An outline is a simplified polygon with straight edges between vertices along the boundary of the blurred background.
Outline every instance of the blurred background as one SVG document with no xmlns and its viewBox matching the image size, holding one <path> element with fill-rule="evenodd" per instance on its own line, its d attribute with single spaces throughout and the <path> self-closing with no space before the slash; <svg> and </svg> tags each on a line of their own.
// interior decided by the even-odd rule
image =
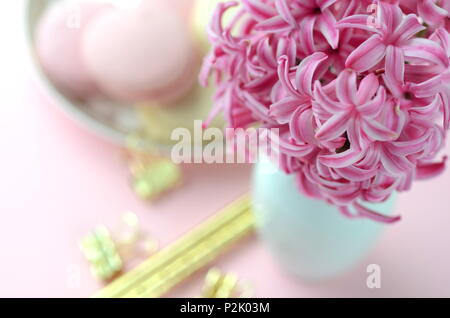
<svg viewBox="0 0 450 318">
<path fill-rule="evenodd" d="M 138 217 L 142 228 L 158 241 L 160 246 L 165 246 L 230 202 L 249 191 L 251 167 L 247 165 L 186 165 L 182 167 L 183 185 L 153 202 L 140 198 L 133 186 L 127 140 L 136 133 L 153 136 L 151 148 L 164 149 L 171 145 L 160 138 L 161 128 L 147 121 L 168 120 L 169 125 L 179 126 L 179 122 L 169 121 L 171 114 L 187 112 L 200 120 L 207 113 L 210 97 L 208 90 L 196 91 L 197 67 L 179 73 L 179 78 L 192 80 L 190 86 L 180 90 L 177 96 L 165 96 L 161 87 L 148 91 L 140 89 L 159 74 L 141 74 L 140 81 L 108 81 L 124 69 L 116 68 L 114 74 L 106 72 L 96 62 L 115 58 L 110 43 L 98 44 L 93 34 L 92 44 L 82 52 L 92 57 L 91 73 L 96 74 L 96 82 L 101 88 L 96 97 L 81 96 L 55 79 L 74 65 L 65 63 L 50 66 L 45 71 L 39 64 L 51 50 L 44 40 L 41 55 L 35 50 L 35 34 L 30 34 L 30 25 L 37 30 L 39 19 L 45 11 L 42 6 L 45 1 L 29 0 L 3 2 L 0 14 L 0 37 L 2 41 L 0 56 L 0 149 L 0 297 L 88 297 L 103 286 L 90 272 L 89 265 L 78 246 L 79 240 L 97 225 L 116 226 L 124 212 L 133 211 Z M 320 284 L 307 284 L 297 281 L 282 271 L 256 237 L 245 240 L 217 261 L 214 266 L 225 272 L 232 272 L 251 286 L 253 297 L 421 297 L 450 297 L 450 170 L 445 174 L 431 181 L 416 183 L 413 191 L 400 196 L 398 210 L 404 217 L 402 222 L 386 229 L 382 239 L 371 254 L 351 272 L 335 280 Z M 194 30 L 182 48 L 187 65 L 199 65 L 206 46 L 201 35 Z M 207 268 L 168 295 L 178 297 L 194 297 L 200 294 Z M 171 0 L 180 12 L 174 18 L 188 29 L 197 27 L 199 20 L 186 22 L 186 16 L 192 17 L 193 1 Z M 379 264 L 382 269 L 382 289 L 369 289 L 366 284 L 367 268 L 371 264 Z M 143 103 L 159 104 L 148 113 L 135 105 Z M 134 83 L 134 94 L 123 94 L 122 87 L 129 88 Z M 30 15 L 30 2 L 39 3 L 31 7 L 39 12 Z M 172 78 L 165 78 L 170 88 L 177 81 Z M 133 61 L 145 61 L 147 56 L 136 56 Z M 130 62 L 127 66 L 136 71 L 138 66 Z M 170 105 L 186 105 L 180 111 Z M 175 44 L 167 43 L 167 49 L 173 49 Z M 210 13 L 202 14 L 206 22 Z M 104 52 L 104 56 L 95 56 L 96 52 Z M 114 115 L 112 120 L 109 116 L 109 109 Z M 126 268 L 135 264 L 130 260 Z M 162 105 L 170 104 L 167 111 Z M 145 125 L 153 128 L 146 132 Z M 152 34 L 157 39 L 161 34 Z"/>
</svg>

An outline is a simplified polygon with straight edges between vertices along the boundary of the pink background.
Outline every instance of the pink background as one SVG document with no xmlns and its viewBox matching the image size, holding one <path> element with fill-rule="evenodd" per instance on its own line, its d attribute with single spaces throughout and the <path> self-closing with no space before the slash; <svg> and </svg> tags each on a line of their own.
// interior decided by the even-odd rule
<svg viewBox="0 0 450 318">
<path fill-rule="evenodd" d="M 115 225 L 124 211 L 132 211 L 138 214 L 145 228 L 166 245 L 238 196 L 249 190 L 250 167 L 233 165 L 221 166 L 186 166 L 186 182 L 183 188 L 153 205 L 137 200 L 130 189 L 126 163 L 121 155 L 121 150 L 83 130 L 59 112 L 57 105 L 30 78 L 25 61 L 26 54 L 20 34 L 21 12 L 20 1 L 11 1 L 0 9 L 0 36 L 3 40 L 0 63 L 1 104 L 0 109 L 0 232 L 0 296 L 53 297 L 89 297 L 101 286 L 89 273 L 87 265 L 77 247 L 77 240 L 98 224 Z M 384 297 L 450 296 L 450 169 L 445 174 L 431 181 L 417 183 L 412 191 L 400 196 L 397 211 L 405 218 L 400 224 L 388 227 L 377 247 L 363 262 L 350 273 L 334 281 L 316 285 L 304 284 L 283 273 L 256 238 L 246 241 L 216 262 L 215 266 L 225 271 L 233 271 L 254 287 L 254 295 L 258 297 L 328 297 L 365 296 Z M 204 271 L 172 292 L 171 296 L 197 296 L 200 292 Z M 382 289 L 375 290 L 366 288 L 366 267 L 371 263 L 380 264 L 382 271 Z M 71 284 L 78 270 L 79 286 Z"/>
</svg>

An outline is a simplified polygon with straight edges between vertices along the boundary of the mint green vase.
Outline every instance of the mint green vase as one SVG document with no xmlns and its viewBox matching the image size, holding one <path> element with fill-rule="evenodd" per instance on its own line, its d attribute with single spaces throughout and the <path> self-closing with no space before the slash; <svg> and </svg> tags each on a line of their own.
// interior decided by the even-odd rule
<svg viewBox="0 0 450 318">
<path fill-rule="evenodd" d="M 319 281 L 334 278 L 350 270 L 357 264 L 362 261 L 365 255 L 373 248 L 384 228 L 390 225 L 381 224 L 367 219 L 349 219 L 345 217 L 333 206 L 321 201 L 308 198 L 301 193 L 296 186 L 294 176 L 288 175 L 276 169 L 274 165 L 266 159 L 262 159 L 254 168 L 252 193 L 253 197 L 253 206 L 256 216 L 259 234 L 278 262 L 288 271 L 304 280 L 311 281 Z M 387 202 L 367 206 L 387 215 L 393 214 L 395 199 L 394 195 Z"/>
</svg>

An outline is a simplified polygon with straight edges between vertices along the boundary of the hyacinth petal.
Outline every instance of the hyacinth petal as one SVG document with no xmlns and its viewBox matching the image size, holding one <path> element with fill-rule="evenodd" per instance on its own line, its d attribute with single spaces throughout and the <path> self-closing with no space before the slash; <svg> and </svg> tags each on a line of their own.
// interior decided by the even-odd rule
<svg viewBox="0 0 450 318">
<path fill-rule="evenodd" d="M 288 61 L 291 63 L 296 60 L 297 50 L 297 46 L 296 42 L 292 39 L 291 39 L 284 38 L 280 39 L 278 44 L 277 49 L 276 55 L 278 59 L 282 56 L 286 56 L 288 57 Z M 268 38 L 267 41 L 268 43 Z"/>
<path fill-rule="evenodd" d="M 392 155 L 388 150 L 384 149 L 381 154 L 381 158 L 380 158 L 383 166 L 387 171 L 393 175 L 401 175 L 415 166 L 410 162 L 405 157 Z"/>
<path fill-rule="evenodd" d="M 270 141 L 275 145 L 279 145 L 280 151 L 285 155 L 286 155 L 294 157 L 300 157 L 308 155 L 312 150 L 313 148 L 312 146 L 303 144 L 303 145 L 296 144 L 293 140 L 287 141 L 282 138 L 278 138 L 280 139 L 276 140 L 271 139 Z"/>
<path fill-rule="evenodd" d="M 374 168 L 379 169 L 380 155 L 381 157 L 380 152 L 376 146 L 374 148 L 373 143 L 371 146 L 366 149 L 365 155 L 363 159 L 359 162 L 358 163 L 358 167 L 364 168 L 365 169 Z"/>
<path fill-rule="evenodd" d="M 379 18 L 382 22 L 382 26 L 385 30 L 386 34 L 392 34 L 394 31 L 402 21 L 403 14 L 400 8 L 396 5 L 389 3 L 383 2 L 379 2 Z"/>
<path fill-rule="evenodd" d="M 317 17 L 315 15 L 313 16 L 309 15 L 311 16 L 306 16 L 300 23 L 300 36 L 303 40 L 302 47 L 303 49 L 307 55 L 313 54 L 315 52 L 314 33 L 314 28 Z"/>
<path fill-rule="evenodd" d="M 276 10 L 270 6 L 266 4 L 261 1 L 255 0 L 242 0 L 243 5 L 246 10 L 257 20 L 259 21 L 266 20 L 276 15 Z"/>
<path fill-rule="evenodd" d="M 286 49 L 286 54 L 292 61 L 296 61 L 296 59 L 298 51 L 297 52 L 298 47 L 297 43 L 294 39 L 290 39 L 288 42 L 287 51 Z"/>
<path fill-rule="evenodd" d="M 347 112 L 343 112 L 337 114 L 333 116 L 324 123 L 319 129 L 316 134 L 317 139 L 326 141 L 328 140 L 332 140 L 340 136 L 346 131 L 347 127 L 347 123 L 349 119 L 349 115 Z"/>
<path fill-rule="evenodd" d="M 448 31 L 443 28 L 438 28 L 430 37 L 430 39 L 440 44 L 446 53 L 446 55 L 450 57 L 450 35 Z"/>
<path fill-rule="evenodd" d="M 297 27 L 297 22 L 295 18 L 292 14 L 291 10 L 288 5 L 286 1 L 287 0 L 275 0 L 275 6 L 283 19 L 293 28 Z"/>
<path fill-rule="evenodd" d="M 435 42 L 428 39 L 418 38 L 414 38 L 409 40 L 407 44 L 403 46 L 404 52 L 405 57 L 409 60 L 423 62 L 429 62 L 445 67 L 449 66 L 449 61 L 448 57 L 442 47 Z"/>
<path fill-rule="evenodd" d="M 444 117 L 443 119 L 444 123 L 443 124 L 444 128 L 446 131 L 449 130 L 450 124 L 450 93 L 449 91 L 445 91 L 440 94 L 440 96 L 442 101 Z"/>
<path fill-rule="evenodd" d="M 356 80 L 356 73 L 350 70 L 343 70 L 337 79 L 336 84 L 336 93 L 339 100 L 343 103 L 350 105 L 356 104 L 357 87 Z"/>
<path fill-rule="evenodd" d="M 275 0 L 275 5 L 277 10 L 282 18 L 294 29 L 297 25 L 296 19 L 294 17 L 286 1 L 287 0 Z"/>
<path fill-rule="evenodd" d="M 406 156 L 415 153 L 417 153 L 423 150 L 425 146 L 425 143 L 428 141 L 429 135 L 428 133 L 425 133 L 421 136 L 413 140 L 403 141 L 398 141 L 394 142 L 389 145 L 388 144 L 389 151 L 394 152 L 398 155 L 401 156 Z"/>
<path fill-rule="evenodd" d="M 354 206 L 357 211 L 359 216 L 371 219 L 378 222 L 383 223 L 390 224 L 395 223 L 401 220 L 401 216 L 387 216 L 369 209 L 366 207 L 355 201 Z"/>
<path fill-rule="evenodd" d="M 329 197 L 332 198 L 332 202 L 337 205 L 348 205 L 352 203 L 358 197 L 360 193 L 359 189 L 358 189 L 354 187 L 341 187 L 338 189 L 332 189 L 324 187 L 321 189 L 324 194 L 325 197 Z"/>
<path fill-rule="evenodd" d="M 347 166 L 349 167 L 335 169 L 337 170 L 335 171 L 344 178 L 353 182 L 361 182 L 369 179 L 373 177 L 374 177 L 377 172 L 377 167 L 373 167 L 369 170 L 364 169 L 353 166 Z"/>
<path fill-rule="evenodd" d="M 432 1 L 418 1 L 417 6 L 418 14 L 423 18 L 425 22 L 432 25 L 436 25 L 443 21 L 447 16 L 447 11 L 437 5 Z"/>
<path fill-rule="evenodd" d="M 271 86 L 278 80 L 276 72 L 255 79 L 244 86 L 249 92 L 256 92 L 260 91 L 269 86 Z"/>
<path fill-rule="evenodd" d="M 316 0 L 317 5 L 319 6 L 322 11 L 323 11 L 338 1 L 336 0 Z"/>
<path fill-rule="evenodd" d="M 361 129 L 360 120 L 356 120 L 353 116 L 349 121 L 348 123 L 347 132 L 347 138 L 350 144 L 352 150 L 353 149 L 361 149 L 361 141 L 362 137 L 360 133 Z"/>
<path fill-rule="evenodd" d="M 297 88 L 300 94 L 305 95 L 312 96 L 312 91 L 313 79 L 316 71 L 321 62 L 322 62 L 328 58 L 328 56 L 320 51 L 309 56 L 303 60 L 300 64 L 297 69 L 296 76 L 296 80 L 295 80 Z"/>
<path fill-rule="evenodd" d="M 379 85 L 379 81 L 377 77 L 372 73 L 370 73 L 370 74 L 364 77 L 359 86 L 358 92 L 356 94 L 356 100 L 358 105 L 360 105 L 365 103 L 369 101 L 376 93 L 378 89 Z"/>
<path fill-rule="evenodd" d="M 406 16 L 401 23 L 394 32 L 394 33 L 392 41 L 394 41 L 399 44 L 403 43 L 404 41 L 408 40 L 421 31 L 426 29 L 419 21 L 416 15 L 412 14 Z"/>
<path fill-rule="evenodd" d="M 246 98 L 247 104 L 252 112 L 261 120 L 267 121 L 267 120 L 269 116 L 269 109 L 263 104 L 257 100 L 255 99 L 253 95 L 246 92 L 245 91 L 244 96 L 245 100 Z"/>
<path fill-rule="evenodd" d="M 223 33 L 222 18 L 224 13 L 227 9 L 227 8 L 231 6 L 231 3 L 227 4 L 223 3 L 219 3 L 213 13 L 213 17 L 208 27 L 208 33 L 211 35 L 215 34 L 213 35 L 219 36 Z"/>
<path fill-rule="evenodd" d="M 275 69 L 277 67 L 278 63 L 271 46 L 270 47 L 269 39 L 265 39 L 264 41 L 261 41 L 258 47 L 258 51 L 260 59 L 260 60 L 266 68 L 271 68 Z M 286 55 L 286 53 L 282 54 L 280 55 Z"/>
<path fill-rule="evenodd" d="M 318 80 L 315 84 L 314 95 L 314 99 L 316 103 L 317 106 L 323 109 L 330 114 L 333 114 L 337 112 L 341 112 L 343 109 L 339 103 L 332 100 L 330 98 L 328 94 L 326 94 L 319 81 Z"/>
<path fill-rule="evenodd" d="M 445 158 L 440 162 L 436 163 L 424 164 L 418 165 L 416 169 L 416 178 L 419 180 L 429 179 L 430 178 L 435 177 L 443 173 L 446 167 L 446 165 L 447 157 L 443 157 Z"/>
<path fill-rule="evenodd" d="M 353 15 L 342 19 L 336 23 L 336 27 L 339 29 L 350 28 L 355 28 L 364 30 L 372 32 L 380 33 L 380 31 L 379 30 L 375 28 L 369 23 L 368 22 L 370 18 L 368 15 L 364 14 L 356 14 L 358 15 Z"/>
<path fill-rule="evenodd" d="M 302 108 L 310 105 L 309 100 L 302 101 L 297 98 L 293 97 L 287 97 L 275 103 L 270 106 L 269 116 L 274 119 L 281 124 L 285 124 L 289 122 L 291 118 L 293 113 L 297 108 Z"/>
<path fill-rule="evenodd" d="M 315 144 L 315 136 L 313 124 L 312 112 L 310 108 L 304 109 L 299 108 L 293 113 L 290 123 L 290 129 L 292 136 L 297 142 L 302 143 Z"/>
<path fill-rule="evenodd" d="M 280 81 L 285 89 L 293 95 L 296 96 L 302 97 L 295 88 L 292 83 L 290 74 L 289 61 L 287 56 L 283 56 L 279 58 L 278 74 Z"/>
<path fill-rule="evenodd" d="M 407 63 L 409 64 L 405 64 L 405 81 L 412 83 L 418 83 L 423 82 L 428 80 L 432 77 L 440 73 L 442 69 L 440 66 L 427 64 L 420 64 L 422 65 L 415 64 L 411 64 Z"/>
<path fill-rule="evenodd" d="M 260 22 L 256 25 L 255 29 L 259 31 L 264 31 L 269 33 L 273 33 L 280 32 L 287 30 L 291 27 L 290 26 L 281 16 L 275 16 L 264 21 Z"/>
<path fill-rule="evenodd" d="M 386 73 L 382 75 L 382 78 L 385 84 L 385 86 L 395 98 L 400 99 L 400 100 L 404 98 L 405 88 L 405 84 L 404 82 L 396 81 L 392 75 L 392 70 L 389 77 Z M 405 67 L 406 69 L 406 64 Z"/>
<path fill-rule="evenodd" d="M 357 149 L 350 149 L 342 153 L 329 155 L 323 155 L 319 157 L 319 161 L 323 164 L 328 166 L 332 168 L 344 168 L 350 166 L 358 161 L 362 158 L 364 154 L 361 150 L 356 148 Z"/>
<path fill-rule="evenodd" d="M 431 130 L 430 137 L 424 148 L 424 154 L 427 154 L 423 157 L 429 160 L 431 154 L 433 155 L 441 149 L 444 144 L 444 134 L 443 130 L 442 130 L 435 125 Z"/>
<path fill-rule="evenodd" d="M 316 4 L 315 1 L 307 0 L 296 0 L 297 3 L 298 1 L 299 6 L 304 8 L 311 9 L 317 6 L 317 2 Z"/>
<path fill-rule="evenodd" d="M 391 130 L 375 120 L 364 120 L 362 126 L 366 135 L 374 141 L 387 141 L 394 140 L 398 138 L 398 136 L 397 132 Z"/>
<path fill-rule="evenodd" d="M 447 1 L 442 1 L 440 4 L 442 8 L 446 10 L 446 11 L 450 13 L 450 3 Z"/>
<path fill-rule="evenodd" d="M 374 183 L 374 187 L 368 190 L 370 191 L 367 191 L 373 195 L 376 193 L 377 196 L 381 197 L 385 197 L 389 196 L 399 183 L 400 182 L 398 178 L 393 178 L 389 176 L 382 174 L 378 174 L 375 176 Z"/>
<path fill-rule="evenodd" d="M 424 119 L 425 120 L 434 118 L 434 114 L 437 114 L 440 106 L 443 104 L 442 98 L 441 96 L 437 94 L 435 98 L 433 100 L 429 105 L 413 107 L 410 108 L 410 113 L 415 117 L 419 117 Z"/>
<path fill-rule="evenodd" d="M 412 89 L 414 92 L 415 96 L 422 98 L 435 96 L 437 94 L 442 90 L 442 83 L 441 76 L 436 76 L 424 82 L 417 84 L 413 84 L 411 85 Z"/>
<path fill-rule="evenodd" d="M 378 35 L 374 35 L 367 40 L 351 53 L 346 62 L 346 67 L 353 69 L 359 72 L 363 72 L 368 70 L 373 67 L 377 64 L 384 58 L 386 50 L 386 46 L 382 42 L 382 41 Z"/>
<path fill-rule="evenodd" d="M 402 85 L 404 81 L 405 65 L 403 50 L 400 48 L 389 45 L 386 50 L 386 75 L 389 83 L 402 83 Z"/>
<path fill-rule="evenodd" d="M 212 69 L 214 64 L 215 58 L 213 54 L 209 54 L 209 55 L 205 57 L 201 69 L 199 73 L 199 80 L 201 86 L 206 87 L 208 86 L 210 75 L 211 77 Z"/>
<path fill-rule="evenodd" d="M 308 197 L 317 199 L 321 199 L 322 197 L 321 193 L 317 185 L 309 181 L 303 173 L 302 173 L 297 174 L 296 182 L 297 180 L 297 185 L 302 192 L 304 194 Z"/>
<path fill-rule="evenodd" d="M 332 48 L 335 49 L 337 48 L 339 41 L 339 32 L 335 26 L 336 22 L 335 18 L 334 17 L 330 12 L 331 11 L 325 10 L 327 11 L 323 11 L 317 22 L 317 26 L 320 31 Z"/>
<path fill-rule="evenodd" d="M 378 115 L 383 109 L 383 104 L 385 103 L 386 97 L 386 92 L 385 88 L 383 86 L 379 87 L 378 92 L 375 98 L 367 103 L 363 104 L 357 108 L 359 113 L 362 115 L 372 118 Z"/>
</svg>

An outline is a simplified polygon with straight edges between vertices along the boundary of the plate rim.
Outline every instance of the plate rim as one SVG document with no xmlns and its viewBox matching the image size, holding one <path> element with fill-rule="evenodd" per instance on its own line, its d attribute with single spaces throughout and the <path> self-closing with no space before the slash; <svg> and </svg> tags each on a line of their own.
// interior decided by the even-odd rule
<svg viewBox="0 0 450 318">
<path fill-rule="evenodd" d="M 37 58 L 34 45 L 34 34 L 32 22 L 33 0 L 25 0 L 25 9 L 23 15 L 23 22 L 26 50 L 26 55 L 28 60 L 28 64 L 33 76 L 38 84 L 49 98 L 52 99 L 60 110 L 75 123 L 98 136 L 119 146 L 126 146 L 127 136 L 123 133 L 92 117 L 75 106 L 52 82 L 45 73 Z"/>
</svg>

